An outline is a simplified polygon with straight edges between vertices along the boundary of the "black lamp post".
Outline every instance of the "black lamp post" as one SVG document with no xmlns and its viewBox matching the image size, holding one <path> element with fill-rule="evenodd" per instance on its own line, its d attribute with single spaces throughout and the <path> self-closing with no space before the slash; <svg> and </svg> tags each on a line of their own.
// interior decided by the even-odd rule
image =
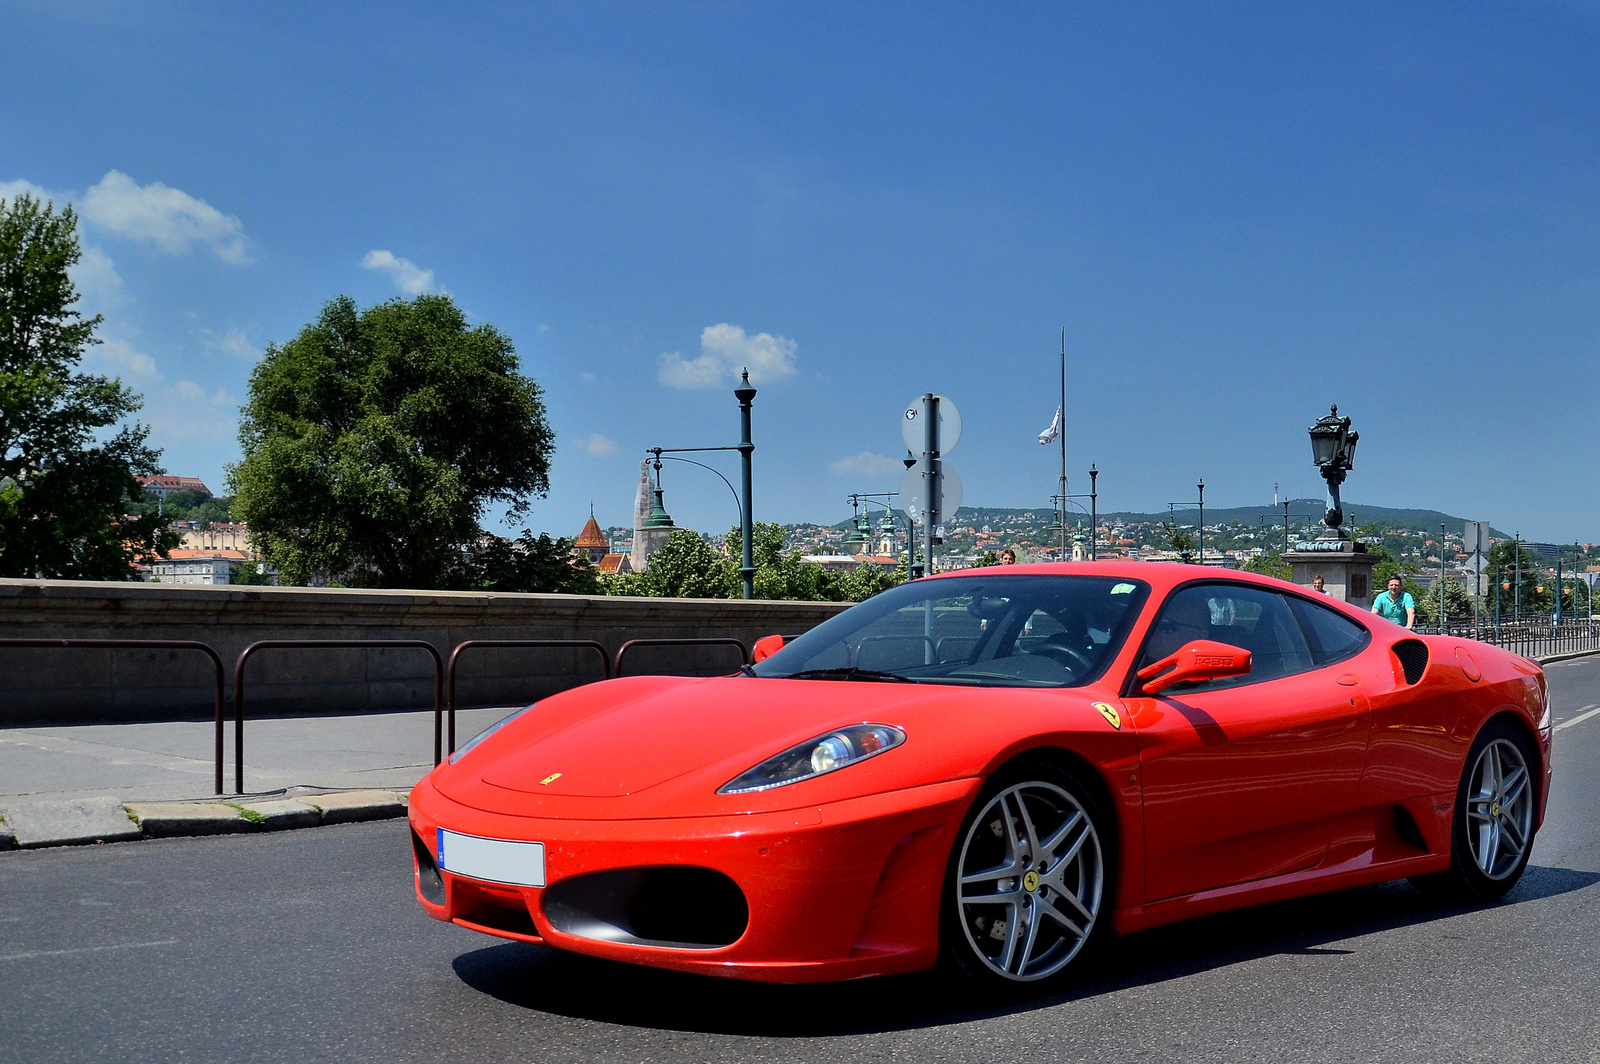
<svg viewBox="0 0 1600 1064">
<path fill-rule="evenodd" d="M 647 453 L 653 454 L 656 473 L 655 499 L 645 526 L 646 530 L 665 531 L 674 527 L 664 509 L 660 484 L 660 473 L 663 456 L 674 453 L 735 450 L 740 452 L 742 493 L 734 493 L 739 506 L 742 543 L 741 575 L 743 599 L 754 599 L 753 578 L 756 571 L 753 561 L 752 473 L 751 407 L 756 390 L 749 382 L 748 370 L 741 375 L 741 385 L 733 391 L 741 406 L 741 440 L 737 446 L 687 448 L 648 448 Z M 733 492 L 732 484 L 716 469 L 694 460 L 670 457 L 667 459 L 699 466 L 717 474 Z"/>
<path fill-rule="evenodd" d="M 1337 406 L 1333 404 L 1329 415 L 1322 417 L 1308 430 L 1311 440 L 1314 460 L 1328 486 L 1330 505 L 1323 518 L 1324 530 L 1317 539 L 1325 541 L 1346 541 L 1349 537 L 1342 527 L 1343 521 L 1339 489 L 1353 465 L 1353 458 L 1359 437 L 1358 433 L 1351 431 L 1351 418 L 1337 415 Z"/>
</svg>

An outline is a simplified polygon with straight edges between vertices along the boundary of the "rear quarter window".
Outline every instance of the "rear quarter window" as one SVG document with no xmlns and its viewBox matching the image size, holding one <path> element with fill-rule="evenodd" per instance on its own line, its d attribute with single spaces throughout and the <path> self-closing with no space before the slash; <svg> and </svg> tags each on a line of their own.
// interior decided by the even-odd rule
<svg viewBox="0 0 1600 1064">
<path fill-rule="evenodd" d="M 1286 595 L 1294 614 L 1304 630 L 1315 662 L 1319 666 L 1329 665 L 1352 657 L 1367 646 L 1371 638 L 1367 629 L 1355 621 L 1328 607 L 1291 595 Z"/>
</svg>

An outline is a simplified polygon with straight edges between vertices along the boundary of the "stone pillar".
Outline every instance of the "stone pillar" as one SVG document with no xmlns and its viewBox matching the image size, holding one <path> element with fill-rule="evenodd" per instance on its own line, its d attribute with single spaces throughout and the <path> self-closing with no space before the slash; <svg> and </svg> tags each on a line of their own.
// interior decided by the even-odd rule
<svg viewBox="0 0 1600 1064">
<path fill-rule="evenodd" d="M 1326 591 L 1333 597 L 1364 609 L 1370 609 L 1373 602 L 1372 571 L 1378 560 L 1376 556 L 1357 549 L 1340 550 L 1293 550 L 1283 556 L 1292 564 L 1292 579 L 1294 583 L 1310 587 L 1315 576 L 1322 575 Z M 1359 546 L 1345 542 L 1347 547 Z"/>
</svg>

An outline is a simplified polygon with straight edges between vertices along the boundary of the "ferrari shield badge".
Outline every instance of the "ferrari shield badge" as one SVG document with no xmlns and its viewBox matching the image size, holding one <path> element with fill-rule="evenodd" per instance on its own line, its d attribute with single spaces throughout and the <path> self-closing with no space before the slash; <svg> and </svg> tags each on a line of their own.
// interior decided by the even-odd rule
<svg viewBox="0 0 1600 1064">
<path fill-rule="evenodd" d="M 1095 702 L 1093 705 L 1113 728 L 1120 730 L 1122 726 L 1119 713 L 1112 705 L 1102 702 Z"/>
</svg>

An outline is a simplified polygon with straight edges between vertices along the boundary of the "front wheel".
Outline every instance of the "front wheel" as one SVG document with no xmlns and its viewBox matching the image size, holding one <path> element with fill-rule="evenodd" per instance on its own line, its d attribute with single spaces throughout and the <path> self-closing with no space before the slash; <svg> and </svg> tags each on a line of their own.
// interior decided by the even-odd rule
<svg viewBox="0 0 1600 1064">
<path fill-rule="evenodd" d="M 1538 763 L 1524 735 L 1503 720 L 1487 725 L 1470 749 L 1453 811 L 1451 866 L 1447 871 L 1414 879 L 1413 883 L 1424 891 L 1456 901 L 1489 901 L 1504 895 L 1518 882 L 1526 867 L 1533 843 L 1537 790 L 1534 768 Z"/>
<path fill-rule="evenodd" d="M 999 775 L 983 790 L 963 824 L 946 879 L 943 937 L 948 957 L 966 976 L 990 990 L 1010 994 L 1040 992 L 1060 982 L 1100 933 L 1109 906 L 1112 841 L 1106 820 L 1092 792 L 1075 776 L 1051 764 L 1030 762 Z"/>
</svg>

